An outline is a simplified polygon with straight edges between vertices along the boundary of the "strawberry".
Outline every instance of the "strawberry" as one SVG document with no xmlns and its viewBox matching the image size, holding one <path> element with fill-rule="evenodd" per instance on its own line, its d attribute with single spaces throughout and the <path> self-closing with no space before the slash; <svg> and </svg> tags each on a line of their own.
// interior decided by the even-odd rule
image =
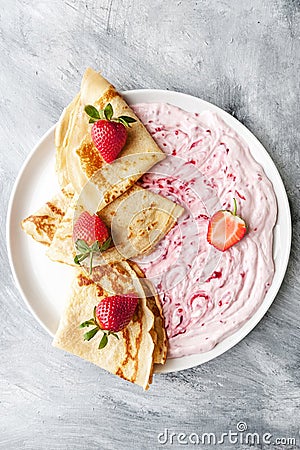
<svg viewBox="0 0 300 450">
<path fill-rule="evenodd" d="M 75 224 L 73 230 L 73 237 L 74 241 L 81 239 L 85 241 L 88 245 L 92 245 L 97 240 L 101 246 L 108 238 L 109 234 L 106 226 L 99 216 L 95 214 L 91 216 L 87 211 L 83 211 L 80 215 Z"/>
<path fill-rule="evenodd" d="M 75 247 L 78 252 L 73 261 L 78 265 L 89 256 L 90 258 L 90 275 L 92 272 L 92 262 L 94 253 L 102 252 L 109 248 L 111 241 L 107 228 L 103 221 L 95 214 L 91 215 L 85 210 L 79 217 L 73 227 L 73 239 L 75 243 Z"/>
<path fill-rule="evenodd" d="M 233 211 L 221 210 L 217 212 L 211 217 L 208 228 L 207 237 L 207 241 L 217 249 L 223 252 L 234 245 L 241 240 L 244 236 L 247 230 L 247 226 L 244 220 L 240 217 L 236 215 L 237 207 L 236 199 L 234 197 L 234 207 Z"/>
<path fill-rule="evenodd" d="M 111 335 L 119 339 L 117 332 L 122 330 L 128 325 L 132 318 L 138 303 L 138 298 L 133 295 L 115 295 L 103 299 L 94 309 L 94 317 L 91 319 L 82 323 L 79 328 L 89 327 L 93 325 L 96 327 L 84 334 L 84 340 L 88 341 L 94 337 L 99 330 L 103 331 L 103 335 L 100 341 L 98 349 L 102 349 L 108 344 L 108 336 Z"/>
<path fill-rule="evenodd" d="M 105 120 L 98 120 L 92 127 L 91 133 L 94 144 L 106 162 L 110 163 L 114 161 L 124 146 L 126 142 L 127 136 L 127 132 L 125 126 L 121 123 L 116 123 Z"/>
<path fill-rule="evenodd" d="M 137 121 L 129 116 L 120 116 L 116 118 L 113 117 L 113 110 L 112 106 L 109 102 L 104 109 L 99 111 L 93 105 L 88 105 L 85 107 L 85 111 L 90 118 L 89 122 L 93 124 L 91 132 L 93 142 L 103 158 L 108 164 L 114 161 L 126 143 L 127 136 L 127 132 L 126 128 L 131 126 L 129 124 Z"/>
</svg>

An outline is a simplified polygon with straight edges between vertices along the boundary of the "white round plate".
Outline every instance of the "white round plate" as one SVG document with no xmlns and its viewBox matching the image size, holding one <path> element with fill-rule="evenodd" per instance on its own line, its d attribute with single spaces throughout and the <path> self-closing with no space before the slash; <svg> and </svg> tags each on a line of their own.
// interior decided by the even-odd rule
<svg viewBox="0 0 300 450">
<path fill-rule="evenodd" d="M 55 126 L 53 126 L 42 138 L 27 158 L 17 178 L 12 192 L 7 215 L 7 246 L 11 268 L 17 285 L 25 302 L 32 313 L 44 328 L 53 336 L 57 329 L 64 301 L 67 295 L 72 276 L 72 269 L 62 264 L 51 262 L 45 255 L 45 248 L 28 237 L 21 229 L 20 224 L 21 220 L 31 214 L 47 201 L 57 192 L 59 188 L 54 167 L 55 155 L 54 138 Z M 278 207 L 277 223 L 274 230 L 274 241 L 273 254 L 275 265 L 275 275 L 271 286 L 264 300 L 259 308 L 246 324 L 229 337 L 221 342 L 212 350 L 208 352 L 174 359 L 168 359 L 165 365 L 161 367 L 157 366 L 156 372 L 170 372 L 186 369 L 206 362 L 222 354 L 240 341 L 254 328 L 264 315 L 275 298 L 284 277 L 288 262 L 291 242 L 291 221 L 289 205 L 285 189 L 280 176 L 271 158 L 265 149 L 249 130 L 233 117 L 219 108 L 205 101 L 182 93 L 160 90 L 135 90 L 122 93 L 129 104 L 144 102 L 164 102 L 169 103 L 191 112 L 201 112 L 205 110 L 215 111 L 246 141 L 249 146 L 253 156 L 264 169 L 266 174 L 273 184 L 277 199 Z"/>
</svg>

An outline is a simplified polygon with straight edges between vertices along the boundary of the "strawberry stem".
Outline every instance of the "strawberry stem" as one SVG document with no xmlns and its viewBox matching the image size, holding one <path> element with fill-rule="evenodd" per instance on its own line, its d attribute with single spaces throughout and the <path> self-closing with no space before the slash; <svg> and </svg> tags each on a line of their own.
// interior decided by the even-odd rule
<svg viewBox="0 0 300 450">
<path fill-rule="evenodd" d="M 235 217 L 237 210 L 237 203 L 235 198 L 233 198 L 234 207 L 232 213 Z"/>
<path fill-rule="evenodd" d="M 89 271 L 89 275 L 92 275 L 93 263 L 93 252 L 90 252 L 90 260 Z"/>
</svg>

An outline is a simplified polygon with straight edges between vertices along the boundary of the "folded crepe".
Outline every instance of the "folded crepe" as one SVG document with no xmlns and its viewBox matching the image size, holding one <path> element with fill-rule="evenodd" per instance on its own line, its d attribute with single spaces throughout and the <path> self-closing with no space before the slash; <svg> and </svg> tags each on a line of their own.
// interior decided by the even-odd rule
<svg viewBox="0 0 300 450">
<path fill-rule="evenodd" d="M 71 183 L 78 195 L 86 188 L 81 198 L 85 203 L 83 205 L 85 209 L 92 213 L 103 208 L 127 190 L 146 172 L 155 164 L 165 158 L 165 154 L 160 149 L 146 129 L 121 96 L 110 83 L 99 74 L 89 67 L 83 76 L 80 92 L 64 111 L 56 128 L 55 140 L 56 148 L 56 169 L 61 188 Z M 111 164 L 106 164 L 99 152 L 94 145 L 91 138 L 91 126 L 89 119 L 83 108 L 90 103 L 99 109 L 103 109 L 107 103 L 111 103 L 114 111 L 114 116 L 126 115 L 135 118 L 137 122 L 127 129 L 127 142 L 117 159 Z"/>
<path fill-rule="evenodd" d="M 110 262 L 128 259 L 151 252 L 155 246 L 168 232 L 173 227 L 177 220 L 183 212 L 183 208 L 175 203 L 159 195 L 155 194 L 136 185 L 98 213 L 110 231 L 114 246 L 95 258 L 96 264 L 100 265 Z M 71 265 L 74 265 L 74 261 L 75 251 L 73 239 L 73 224 L 77 217 L 82 211 L 82 207 L 74 198 L 59 225 L 47 252 L 47 256 L 52 260 Z"/>
<path fill-rule="evenodd" d="M 67 210 L 74 195 L 74 191 L 71 185 L 69 184 L 47 202 L 33 214 L 28 217 L 21 222 L 21 226 L 25 232 L 38 242 L 50 246 L 57 229 Z"/>
<path fill-rule="evenodd" d="M 87 277 L 85 273 L 78 269 L 72 286 L 70 295 L 61 318 L 59 326 L 53 342 L 54 346 L 67 351 L 89 361 L 110 372 L 147 389 L 152 380 L 155 344 L 157 340 L 154 325 L 154 316 L 149 307 L 141 284 L 136 274 L 127 262 L 117 262 L 112 273 L 119 273 L 118 277 L 110 278 L 109 271 L 107 273 L 108 280 L 112 283 L 117 293 L 121 288 L 124 294 L 135 293 L 139 298 L 138 305 L 132 320 L 125 329 L 118 333 L 120 339 L 111 336 L 106 347 L 100 350 L 98 348 L 99 342 L 98 335 L 89 341 L 83 341 L 84 331 L 78 327 L 84 321 L 89 319 L 93 314 L 94 307 L 104 298 L 109 295 L 104 288 L 95 283 Z"/>
<path fill-rule="evenodd" d="M 99 215 L 107 226 L 111 233 L 115 247 L 105 251 L 105 260 L 98 258 L 98 264 L 102 264 L 106 261 L 111 262 L 115 260 L 125 260 L 133 257 L 151 252 L 156 244 L 164 237 L 173 226 L 183 211 L 182 207 L 163 197 L 139 186 L 135 184 L 132 188 L 102 210 Z M 21 224 L 23 230 L 37 241 L 49 246 L 47 254 L 50 259 L 74 266 L 75 249 L 73 239 L 73 224 L 76 214 L 80 214 L 81 208 L 78 204 L 71 185 L 69 185 L 55 196 L 32 215 L 23 220 Z"/>
<path fill-rule="evenodd" d="M 154 327 L 156 334 L 156 342 L 154 352 L 154 363 L 163 364 L 165 363 L 167 358 L 168 344 L 168 340 L 165 328 L 165 324 L 163 312 L 161 302 L 159 296 L 155 290 L 153 285 L 145 276 L 145 275 L 137 263 L 133 262 L 128 262 L 137 275 L 145 293 L 147 300 L 147 304 L 154 316 Z"/>
<path fill-rule="evenodd" d="M 168 342 L 164 324 L 164 317 L 159 297 L 154 287 L 150 281 L 146 279 L 144 274 L 140 268 L 136 263 L 131 261 L 123 262 L 110 261 L 105 264 L 97 265 L 92 269 L 92 274 L 88 274 L 88 270 L 85 271 L 85 276 L 92 281 L 105 290 L 107 296 L 116 295 L 114 294 L 123 295 L 127 290 L 123 287 L 132 285 L 132 279 L 138 279 L 139 285 L 141 287 L 146 298 L 148 308 L 150 309 L 154 316 L 154 329 L 153 340 L 155 344 L 153 358 L 155 363 L 164 364 L 166 360 L 167 354 Z M 123 270 L 125 266 L 128 270 Z"/>
</svg>

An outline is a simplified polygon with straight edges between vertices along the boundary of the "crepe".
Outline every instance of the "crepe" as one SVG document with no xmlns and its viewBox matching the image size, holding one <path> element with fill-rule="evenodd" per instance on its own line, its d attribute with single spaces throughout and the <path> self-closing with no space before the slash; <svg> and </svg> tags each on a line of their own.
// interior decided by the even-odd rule
<svg viewBox="0 0 300 450">
<path fill-rule="evenodd" d="M 114 87 L 98 73 L 88 67 L 83 77 L 80 92 L 63 112 L 56 129 L 55 139 L 56 147 L 56 170 L 61 187 L 72 184 L 76 192 L 79 196 L 85 188 L 81 198 L 84 208 L 92 213 L 99 211 L 127 190 L 146 172 L 155 164 L 165 158 L 165 154 L 160 149 L 146 129 Z M 115 118 L 121 115 L 131 116 L 137 120 L 127 131 L 127 142 L 117 159 L 111 164 L 106 164 L 99 152 L 94 145 L 91 138 L 91 127 L 88 116 L 84 111 L 84 107 L 89 104 L 93 105 L 99 109 L 103 109 L 109 101 L 112 104 Z"/>
<path fill-rule="evenodd" d="M 168 340 L 165 328 L 165 324 L 163 312 L 162 307 L 159 296 L 155 290 L 153 285 L 145 276 L 145 275 L 138 265 L 134 262 L 129 263 L 139 278 L 147 299 L 147 305 L 152 312 L 154 316 L 154 327 L 156 334 L 156 341 L 153 358 L 155 363 L 160 364 L 164 364 L 167 358 L 168 344 Z"/>
<path fill-rule="evenodd" d="M 28 217 L 21 222 L 21 226 L 25 232 L 38 242 L 50 246 L 58 226 L 65 214 L 70 204 L 70 202 L 74 195 L 73 187 L 69 184 L 53 197 L 33 214 Z"/>
<path fill-rule="evenodd" d="M 159 297 L 154 287 L 150 281 L 146 279 L 144 274 L 138 265 L 134 262 L 121 263 L 112 261 L 105 264 L 99 265 L 93 268 L 92 274 L 87 275 L 87 270 L 84 275 L 106 291 L 107 296 L 115 295 L 116 294 L 123 295 L 127 290 L 125 286 L 132 285 L 132 280 L 133 270 L 135 273 L 134 279 L 138 279 L 139 283 L 146 298 L 147 307 L 150 309 L 154 316 L 153 330 L 151 332 L 152 338 L 155 345 L 153 356 L 154 363 L 163 364 L 165 363 L 167 355 L 168 343 L 167 335 L 165 330 L 163 313 Z M 126 263 L 126 268 L 130 267 L 132 270 L 126 272 L 123 268 Z"/>
<path fill-rule="evenodd" d="M 128 191 L 101 211 L 99 215 L 111 231 L 114 244 L 121 258 L 128 259 L 141 255 L 150 253 L 158 242 L 169 232 L 183 212 L 184 210 L 181 206 L 166 198 L 135 185 Z M 106 252 L 107 255 L 114 250 L 110 250 Z"/>
<path fill-rule="evenodd" d="M 125 260 L 151 252 L 155 246 L 168 232 L 172 228 L 183 211 L 182 207 L 171 201 L 157 194 L 155 194 L 136 185 L 135 184 L 132 188 L 101 211 L 98 214 L 110 231 L 114 245 L 114 247 L 95 257 L 95 264 L 99 265 L 115 261 Z M 59 225 L 46 255 L 52 260 L 71 265 L 74 265 L 75 248 L 72 236 L 73 232 L 73 224 L 77 216 L 82 212 L 82 208 L 74 199 L 71 204 Z"/>
<path fill-rule="evenodd" d="M 153 314 L 154 316 L 154 322 L 152 338 L 155 344 L 153 358 L 155 363 L 164 364 L 167 356 L 168 341 L 164 325 L 164 319 L 159 297 L 154 287 L 150 281 L 146 279 L 144 274 L 137 264 L 133 262 L 119 262 L 111 262 L 95 266 L 92 271 L 88 276 L 89 279 L 103 288 L 108 296 L 115 295 L 115 294 L 122 295 L 124 294 L 124 285 L 127 285 L 131 283 L 132 272 L 119 271 L 123 263 L 130 267 L 135 273 L 135 277 L 137 277 L 146 298 L 147 305 Z M 87 277 L 88 272 L 86 269 L 85 273 Z M 120 280 L 120 272 L 122 276 Z"/>
<path fill-rule="evenodd" d="M 94 307 L 104 298 L 108 296 L 107 291 L 86 277 L 85 273 L 78 269 L 71 290 L 70 295 L 61 318 L 59 326 L 53 342 L 54 346 L 67 351 L 89 361 L 110 372 L 147 389 L 152 380 L 153 364 L 153 355 L 156 338 L 154 326 L 154 317 L 148 306 L 143 289 L 135 273 L 127 262 L 115 263 L 115 270 L 107 272 L 107 277 L 117 292 L 121 287 L 124 294 L 134 292 L 139 298 L 139 302 L 133 318 L 127 327 L 118 333 L 120 340 L 110 335 L 108 345 L 99 351 L 98 346 L 102 333 L 100 332 L 90 341 L 83 341 L 84 330 L 79 328 L 80 323 L 92 317 Z M 118 278 L 111 277 L 110 273 L 114 274 L 118 272 Z"/>
<path fill-rule="evenodd" d="M 169 200 L 135 185 L 131 189 L 101 211 L 99 215 L 105 223 L 111 232 L 115 247 L 108 250 L 95 261 L 99 264 L 128 259 L 151 251 L 161 238 L 163 238 L 172 227 L 183 212 L 183 208 Z M 36 240 L 49 246 L 47 255 L 51 260 L 75 266 L 74 261 L 75 251 L 73 239 L 73 226 L 74 216 L 82 211 L 73 192 L 71 185 L 69 185 L 44 205 L 34 214 L 23 220 L 21 225 L 24 231 Z"/>
</svg>

